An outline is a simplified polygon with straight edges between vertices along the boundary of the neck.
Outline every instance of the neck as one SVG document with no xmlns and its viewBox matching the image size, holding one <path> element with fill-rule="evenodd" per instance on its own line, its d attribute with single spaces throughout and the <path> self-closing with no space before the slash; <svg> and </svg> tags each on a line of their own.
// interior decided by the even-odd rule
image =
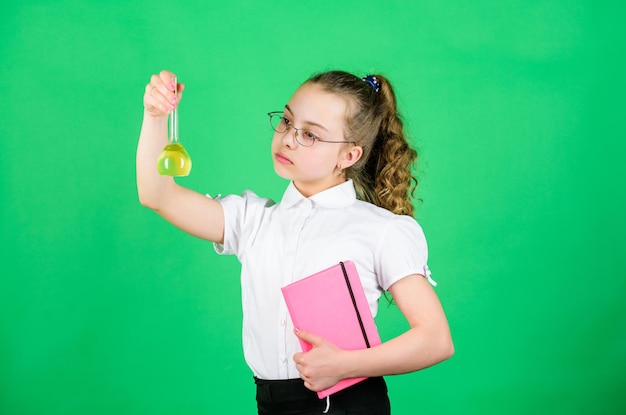
<svg viewBox="0 0 626 415">
<path fill-rule="evenodd" d="M 335 180 L 323 183 L 313 183 L 301 182 L 293 181 L 294 185 L 303 196 L 307 198 L 314 196 L 316 194 L 346 182 L 348 180 L 343 173 L 341 176 L 337 176 Z"/>
</svg>

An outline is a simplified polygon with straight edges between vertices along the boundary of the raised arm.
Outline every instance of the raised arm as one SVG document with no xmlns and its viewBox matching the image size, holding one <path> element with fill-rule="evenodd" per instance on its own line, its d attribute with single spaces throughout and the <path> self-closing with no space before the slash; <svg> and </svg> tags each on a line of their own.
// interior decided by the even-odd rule
<svg viewBox="0 0 626 415">
<path fill-rule="evenodd" d="M 144 116 L 136 156 L 136 170 L 138 194 L 141 204 L 154 210 L 165 219 L 189 234 L 214 242 L 223 242 L 224 226 L 223 210 L 219 202 L 177 184 L 172 177 L 162 176 L 157 172 L 156 161 L 161 151 L 168 142 L 168 115 L 181 101 L 184 84 L 175 85 L 175 75 L 168 71 L 163 71 L 157 75 L 152 75 L 150 82 L 146 86 L 144 96 Z M 178 88 L 178 98 L 174 93 Z"/>
</svg>

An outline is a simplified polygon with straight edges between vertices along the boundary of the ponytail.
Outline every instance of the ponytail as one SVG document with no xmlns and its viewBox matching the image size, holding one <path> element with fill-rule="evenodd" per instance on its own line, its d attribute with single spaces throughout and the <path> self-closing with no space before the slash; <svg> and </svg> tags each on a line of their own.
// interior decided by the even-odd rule
<svg viewBox="0 0 626 415">
<path fill-rule="evenodd" d="M 339 71 L 333 71 L 316 75 L 307 82 L 318 84 L 328 91 L 347 97 L 350 104 L 346 124 L 346 139 L 355 142 L 363 148 L 363 155 L 359 161 L 346 170 L 346 176 L 353 180 L 358 197 L 363 200 L 384 208 L 396 214 L 413 216 L 414 210 L 412 199 L 418 183 L 412 172 L 413 165 L 417 159 L 417 153 L 409 144 L 404 134 L 403 125 L 397 110 L 395 94 L 388 80 L 380 75 L 370 75 L 362 79 L 348 73 Z"/>
<path fill-rule="evenodd" d="M 417 152 L 410 147 L 404 134 L 403 123 L 397 111 L 395 95 L 389 82 L 383 77 L 378 74 L 377 78 L 381 84 L 380 92 L 382 115 L 381 124 L 364 173 L 370 175 L 368 181 L 373 184 L 373 192 L 375 196 L 374 203 L 397 214 L 413 215 L 414 207 L 411 201 L 418 183 L 412 172 L 411 168 L 417 159 Z"/>
</svg>

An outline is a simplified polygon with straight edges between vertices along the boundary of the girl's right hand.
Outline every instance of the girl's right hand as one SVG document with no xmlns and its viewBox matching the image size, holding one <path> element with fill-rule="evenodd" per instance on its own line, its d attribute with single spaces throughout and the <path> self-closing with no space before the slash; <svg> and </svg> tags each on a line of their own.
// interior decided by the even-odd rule
<svg viewBox="0 0 626 415">
<path fill-rule="evenodd" d="M 171 111 L 177 107 L 182 98 L 182 93 L 184 89 L 184 85 L 180 83 L 176 84 L 176 76 L 168 71 L 164 70 L 157 74 L 152 75 L 150 82 L 146 85 L 143 102 L 144 102 L 144 108 L 146 113 L 155 117 L 167 116 Z M 175 94 L 176 89 L 179 91 Z"/>
</svg>

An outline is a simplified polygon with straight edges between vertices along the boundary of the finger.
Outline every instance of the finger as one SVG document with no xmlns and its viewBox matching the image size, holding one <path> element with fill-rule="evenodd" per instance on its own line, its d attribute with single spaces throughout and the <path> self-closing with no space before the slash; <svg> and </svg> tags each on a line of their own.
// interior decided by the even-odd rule
<svg viewBox="0 0 626 415">
<path fill-rule="evenodd" d="M 307 387 L 310 389 L 311 385 L 312 386 L 310 382 L 312 380 L 309 377 L 302 374 L 300 374 L 300 378 L 304 381 L 305 385 L 305 386 L 308 385 Z"/>
<path fill-rule="evenodd" d="M 171 72 L 163 71 L 157 75 L 152 75 L 150 82 L 146 87 L 144 98 L 145 107 L 153 112 L 160 111 L 164 113 L 168 113 L 176 107 L 180 101 L 180 96 L 175 93 L 176 86 L 171 82 L 176 78 Z M 185 87 L 180 84 L 181 90 Z"/>
<path fill-rule="evenodd" d="M 318 336 L 304 330 L 301 330 L 297 328 L 294 328 L 294 331 L 297 337 L 313 346 L 320 344 L 325 340 L 322 337 Z"/>
<path fill-rule="evenodd" d="M 175 75 L 167 71 L 163 71 L 158 75 L 153 75 L 150 82 L 154 89 L 151 89 L 151 95 L 158 100 L 164 105 L 171 107 L 177 104 L 176 86 L 175 82 L 176 78 Z"/>
<path fill-rule="evenodd" d="M 316 387 L 312 384 L 307 381 L 305 381 L 304 384 L 305 387 L 310 390 L 314 392 L 318 392 L 320 389 Z"/>
<path fill-rule="evenodd" d="M 159 78 L 160 78 L 163 84 L 169 91 L 174 92 L 176 87 L 177 78 L 176 75 L 171 72 L 166 70 L 162 70 L 159 74 Z"/>
<path fill-rule="evenodd" d="M 162 93 L 158 86 L 156 86 L 151 82 L 146 85 L 144 96 L 144 107 L 149 111 L 153 113 L 158 115 L 159 113 L 166 114 L 170 112 L 174 108 L 174 104 L 168 101 Z"/>
<path fill-rule="evenodd" d="M 184 84 L 177 82 L 177 76 L 173 73 L 166 70 L 160 71 L 159 77 L 163 86 L 166 89 L 161 88 L 160 92 L 171 102 L 177 105 L 177 101 L 180 101 L 181 95 L 185 87 Z"/>
</svg>

